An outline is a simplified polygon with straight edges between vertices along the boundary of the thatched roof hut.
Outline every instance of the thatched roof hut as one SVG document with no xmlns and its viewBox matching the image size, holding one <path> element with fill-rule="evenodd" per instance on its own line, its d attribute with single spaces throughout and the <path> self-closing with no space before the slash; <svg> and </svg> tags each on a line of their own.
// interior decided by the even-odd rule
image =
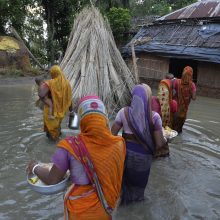
<svg viewBox="0 0 220 220">
<path fill-rule="evenodd" d="M 31 67 L 31 66 L 28 53 L 27 51 L 21 42 L 12 37 L 8 36 L 0 36 L 0 68 L 9 69 L 7 68 L 19 69 L 23 71 L 29 71 Z"/>
</svg>

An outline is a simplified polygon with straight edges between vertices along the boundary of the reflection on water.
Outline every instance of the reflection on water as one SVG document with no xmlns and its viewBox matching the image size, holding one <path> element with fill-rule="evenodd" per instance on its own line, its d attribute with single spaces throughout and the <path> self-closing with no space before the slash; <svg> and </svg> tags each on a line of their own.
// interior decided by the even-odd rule
<svg viewBox="0 0 220 220">
<path fill-rule="evenodd" d="M 119 208 L 115 214 L 113 219 L 122 220 L 150 219 L 148 220 L 169 219 L 220 219 L 220 139 L 220 100 L 202 97 L 198 97 L 196 101 L 191 103 L 187 121 L 184 126 L 183 132 L 170 144 L 171 154 L 169 158 L 157 159 L 153 164 L 148 185 L 145 192 L 146 201 L 125 207 Z M 25 165 L 31 158 L 35 158 L 44 162 L 48 162 L 55 147 L 53 143 L 47 140 L 42 130 L 42 114 L 40 110 L 35 107 L 34 102 L 37 99 L 36 92 L 33 86 L 22 86 L 0 87 L 0 100 L 1 104 L 0 113 L 0 148 L 1 152 L 0 159 L 0 219 L 6 220 L 21 219 L 62 219 L 63 215 L 63 204 L 62 193 L 50 196 L 44 196 L 31 191 L 26 182 Z M 65 118 L 62 127 L 67 129 L 67 120 Z"/>
</svg>

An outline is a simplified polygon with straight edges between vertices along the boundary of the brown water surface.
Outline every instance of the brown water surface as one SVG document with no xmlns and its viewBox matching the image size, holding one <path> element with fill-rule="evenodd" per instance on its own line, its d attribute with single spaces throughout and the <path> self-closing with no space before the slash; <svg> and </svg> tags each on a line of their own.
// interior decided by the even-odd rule
<svg viewBox="0 0 220 220">
<path fill-rule="evenodd" d="M 118 209 L 114 216 L 115 220 L 137 220 L 142 219 L 153 220 L 168 219 L 166 220 L 205 219 L 220 219 L 220 110 L 220 100 L 202 97 L 198 97 L 196 101 L 191 103 L 187 121 L 184 126 L 183 133 L 176 138 L 170 145 L 171 154 L 169 158 L 157 159 L 153 164 L 148 185 L 145 192 L 146 201 Z M 55 149 L 55 144 L 47 140 L 42 130 L 42 112 L 35 107 L 34 103 L 37 98 L 36 91 L 32 85 L 26 85 L 18 86 L 0 86 L 0 101 L 1 105 L 0 112 L 0 148 L 1 152 L 0 157 L 0 219 L 4 220 L 31 219 L 59 220 L 63 218 L 63 193 L 50 196 L 41 195 L 34 192 L 29 188 L 26 181 L 25 166 L 31 157 L 44 162 L 49 162 L 51 155 Z M 67 120 L 64 120 L 62 127 L 66 128 Z"/>
</svg>

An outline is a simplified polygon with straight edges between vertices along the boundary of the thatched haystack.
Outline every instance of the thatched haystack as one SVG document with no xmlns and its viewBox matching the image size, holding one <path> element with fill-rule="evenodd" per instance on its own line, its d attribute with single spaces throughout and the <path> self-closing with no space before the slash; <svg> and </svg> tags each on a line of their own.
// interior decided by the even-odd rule
<svg viewBox="0 0 220 220">
<path fill-rule="evenodd" d="M 114 114 L 116 110 L 128 104 L 130 100 L 130 93 L 135 83 L 134 77 L 126 65 L 119 51 L 116 46 L 109 23 L 93 5 L 92 7 L 85 8 L 79 13 L 75 20 L 69 39 L 68 46 L 63 59 L 60 65 L 64 72 L 72 87 L 73 95 L 73 101 L 74 101 L 86 95 L 92 94 L 97 95 L 102 99 L 106 106 L 109 113 Z"/>
<path fill-rule="evenodd" d="M 6 36 L 0 36 L 0 68 L 8 69 L 10 68 L 15 69 L 19 69 L 25 71 L 29 71 L 31 68 L 30 59 L 29 61 L 29 56 L 26 50 L 23 46 L 19 41 L 12 37 Z"/>
</svg>

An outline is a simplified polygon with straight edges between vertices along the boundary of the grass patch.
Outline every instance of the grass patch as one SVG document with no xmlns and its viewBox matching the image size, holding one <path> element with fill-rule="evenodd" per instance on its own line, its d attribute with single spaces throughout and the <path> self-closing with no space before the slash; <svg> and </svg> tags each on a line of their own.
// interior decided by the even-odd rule
<svg viewBox="0 0 220 220">
<path fill-rule="evenodd" d="M 37 76 L 42 74 L 43 72 L 42 70 L 35 68 L 31 68 L 28 72 L 22 71 L 24 70 L 13 68 L 14 67 L 10 68 L 0 68 L 0 75 L 4 77 L 16 77 L 33 76 Z"/>
</svg>

